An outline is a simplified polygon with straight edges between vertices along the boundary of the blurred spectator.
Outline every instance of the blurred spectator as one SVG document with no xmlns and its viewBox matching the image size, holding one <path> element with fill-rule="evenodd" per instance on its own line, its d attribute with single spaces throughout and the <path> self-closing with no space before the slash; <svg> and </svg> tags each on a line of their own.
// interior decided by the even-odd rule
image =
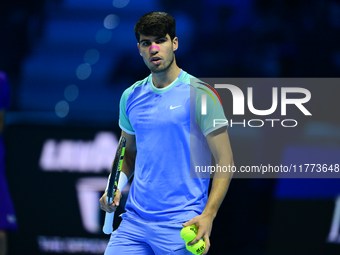
<svg viewBox="0 0 340 255">
<path fill-rule="evenodd" d="M 10 109 L 10 94 L 9 85 L 7 77 L 5 73 L 0 71 L 0 209 L 0 255 L 7 255 L 7 237 L 6 230 L 13 230 L 17 228 L 16 219 L 14 210 L 10 196 L 6 179 L 5 170 L 5 150 L 2 135 L 4 129 L 5 121 L 5 111 Z"/>
<path fill-rule="evenodd" d="M 37 38 L 41 36 L 42 32 L 42 26 L 44 14 L 44 8 L 45 0 L 35 0 L 31 1 L 19 0 L 14 0 L 10 1 L 0 1 L 0 33 L 1 37 L 0 44 L 0 69 L 5 71 L 12 81 L 12 89 L 13 103 L 15 108 L 17 97 L 17 92 L 20 81 L 21 63 L 25 57 L 30 51 Z"/>
</svg>

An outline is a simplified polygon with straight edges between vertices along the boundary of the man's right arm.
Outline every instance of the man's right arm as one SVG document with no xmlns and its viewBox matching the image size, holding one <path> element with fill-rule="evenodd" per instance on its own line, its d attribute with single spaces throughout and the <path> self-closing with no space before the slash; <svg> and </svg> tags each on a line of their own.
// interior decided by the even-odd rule
<svg viewBox="0 0 340 255">
<path fill-rule="evenodd" d="M 135 161 L 136 157 L 137 151 L 135 136 L 136 135 L 131 135 L 123 131 L 121 135 L 126 137 L 126 144 L 123 163 L 121 171 L 126 175 L 128 179 L 130 179 L 134 172 Z M 121 191 L 117 189 L 116 195 L 112 204 L 108 204 L 106 198 L 106 191 L 100 199 L 101 209 L 107 212 L 111 212 L 115 211 L 118 205 L 121 198 Z"/>
</svg>

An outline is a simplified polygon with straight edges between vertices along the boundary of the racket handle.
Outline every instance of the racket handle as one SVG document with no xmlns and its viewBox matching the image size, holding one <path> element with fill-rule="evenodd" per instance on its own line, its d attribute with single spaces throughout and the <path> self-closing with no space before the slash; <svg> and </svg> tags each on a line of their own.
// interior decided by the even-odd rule
<svg viewBox="0 0 340 255">
<path fill-rule="evenodd" d="M 110 213 L 106 212 L 105 217 L 105 219 L 103 227 L 103 232 L 108 235 L 112 233 L 113 229 L 114 213 L 115 212 Z"/>
</svg>

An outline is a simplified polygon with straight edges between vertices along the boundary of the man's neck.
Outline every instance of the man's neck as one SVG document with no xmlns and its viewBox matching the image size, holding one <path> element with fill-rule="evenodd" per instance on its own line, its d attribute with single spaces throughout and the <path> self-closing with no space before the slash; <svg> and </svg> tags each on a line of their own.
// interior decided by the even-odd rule
<svg viewBox="0 0 340 255">
<path fill-rule="evenodd" d="M 163 88 L 169 85 L 177 78 L 181 71 L 181 69 L 176 65 L 172 66 L 174 67 L 168 69 L 167 71 L 159 73 L 152 73 L 152 80 L 155 87 L 159 88 Z"/>
</svg>

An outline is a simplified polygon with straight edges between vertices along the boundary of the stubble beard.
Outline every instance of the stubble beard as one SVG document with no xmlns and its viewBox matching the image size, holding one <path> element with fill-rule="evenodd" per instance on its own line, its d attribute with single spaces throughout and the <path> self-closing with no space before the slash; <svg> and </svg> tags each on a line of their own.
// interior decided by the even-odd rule
<svg viewBox="0 0 340 255">
<path fill-rule="evenodd" d="M 175 53 L 174 55 L 173 53 L 172 58 L 169 64 L 166 66 L 162 68 L 157 68 L 153 67 L 155 68 L 150 67 L 151 72 L 154 73 L 159 73 L 167 71 L 171 66 L 173 64 L 175 56 Z"/>
</svg>

